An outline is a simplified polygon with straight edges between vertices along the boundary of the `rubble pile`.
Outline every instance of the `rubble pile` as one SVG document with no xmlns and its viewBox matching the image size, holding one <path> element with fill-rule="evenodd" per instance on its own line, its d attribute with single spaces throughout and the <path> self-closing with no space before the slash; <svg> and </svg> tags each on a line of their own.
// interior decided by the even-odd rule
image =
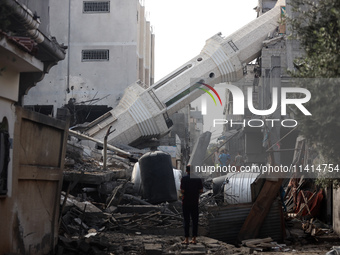
<svg viewBox="0 0 340 255">
<path fill-rule="evenodd" d="M 119 254 L 160 254 L 195 254 L 199 255 L 210 254 L 250 254 L 248 248 L 244 247 L 238 248 L 233 245 L 227 244 L 211 238 L 203 237 L 198 238 L 198 244 L 183 245 L 181 237 L 171 236 L 147 235 L 141 235 L 137 233 L 129 234 L 110 232 L 106 232 L 97 235 L 83 238 L 79 238 L 69 239 L 60 237 L 60 245 L 58 248 L 60 254 L 70 255 L 77 254 L 102 254 L 106 255 Z"/>
<path fill-rule="evenodd" d="M 264 252 L 294 254 L 300 246 L 314 243 L 324 237 L 323 241 L 339 241 L 337 236 L 333 233 L 331 228 L 317 219 L 323 194 L 322 190 L 317 190 L 309 181 L 293 178 L 289 181 L 287 192 L 281 195 L 285 212 L 285 221 L 281 221 L 282 225 L 287 225 L 281 229 L 286 233 L 281 243 L 275 236 L 258 239 L 250 239 L 241 241 L 237 247 L 215 239 L 206 237 L 209 233 L 209 221 L 216 216 L 221 218 L 220 225 L 228 221 L 228 217 L 224 219 L 223 214 L 233 216 L 233 210 L 245 211 L 246 206 L 231 205 L 225 201 L 226 195 L 223 188 L 227 182 L 223 179 L 221 183 L 215 183 L 211 177 L 206 178 L 204 182 L 204 191 L 200 198 L 199 236 L 197 245 L 182 245 L 183 237 L 181 206 L 181 201 L 151 203 L 148 199 L 142 198 L 140 178 L 135 163 L 129 159 L 113 154 L 108 154 L 106 167 L 103 166 L 102 151 L 74 143 L 68 149 L 65 162 L 64 181 L 63 191 L 61 195 L 61 215 L 59 221 L 59 241 L 58 254 L 206 254 L 260 254 Z M 178 170 L 173 170 L 177 193 L 180 178 L 175 179 Z M 314 254 L 324 254 L 333 246 L 324 246 L 321 253 Z M 225 208 L 213 212 L 208 208 Z M 232 196 L 238 196 L 234 194 L 226 194 Z M 134 184 L 132 179 L 136 179 Z"/>
<path fill-rule="evenodd" d="M 323 190 L 316 187 L 313 182 L 308 179 L 298 178 L 291 178 L 287 187 L 287 191 L 285 196 L 286 198 L 285 202 L 287 211 L 289 213 L 295 213 L 297 217 L 302 217 L 308 215 L 315 218 L 319 214 L 322 200 L 324 196 L 323 195 Z"/>
<path fill-rule="evenodd" d="M 239 248 L 207 237 L 198 237 L 199 244 L 195 245 L 182 245 L 182 220 L 180 207 L 180 203 L 153 205 L 149 204 L 139 205 L 135 205 L 138 198 L 128 194 L 121 194 L 122 198 L 118 204 L 118 200 L 110 200 L 112 205 L 101 203 L 86 201 L 82 201 L 82 197 L 75 197 L 69 194 L 66 198 L 66 192 L 62 192 L 61 199 L 61 203 L 63 211 L 60 221 L 58 253 L 63 254 L 211 254 L 217 252 L 221 254 L 243 254 Z M 124 204 L 125 200 L 125 196 L 136 198 L 131 200 L 135 204 Z M 205 225 L 204 214 L 200 214 L 200 228 Z M 122 189 L 123 185 L 118 185 L 119 189 L 114 189 L 113 193 L 118 194 L 117 190 Z M 161 233 L 163 236 L 147 234 L 149 233 Z M 166 233 L 174 233 L 175 235 L 169 235 Z"/>
<path fill-rule="evenodd" d="M 288 231 L 287 232 L 286 243 L 298 243 L 305 244 L 310 241 L 333 240 L 338 240 L 338 236 L 333 231 L 331 226 L 324 223 L 317 218 L 321 215 L 321 204 L 324 197 L 324 193 L 323 189 L 319 189 L 310 179 L 296 178 L 292 177 L 289 182 L 285 196 L 286 223 Z"/>
</svg>

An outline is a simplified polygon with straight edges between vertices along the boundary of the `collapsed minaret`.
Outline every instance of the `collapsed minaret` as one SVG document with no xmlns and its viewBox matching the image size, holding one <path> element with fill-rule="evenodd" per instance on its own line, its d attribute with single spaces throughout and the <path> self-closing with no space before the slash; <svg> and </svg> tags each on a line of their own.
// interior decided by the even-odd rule
<svg viewBox="0 0 340 255">
<path fill-rule="evenodd" d="M 141 143 L 152 138 L 159 138 L 168 133 L 172 123 L 168 116 L 174 113 L 189 104 L 203 93 L 199 88 L 204 87 L 203 83 L 213 86 L 219 83 L 237 81 L 243 77 L 243 66 L 260 56 L 263 41 L 268 37 L 268 34 L 274 32 L 277 28 L 280 15 L 280 6 L 285 5 L 285 0 L 279 0 L 274 8 L 262 15 L 227 37 L 224 37 L 219 33 L 207 40 L 205 45 L 200 54 L 189 61 L 156 83 L 148 89 L 144 89 L 142 85 L 138 81 L 128 87 L 125 92 L 118 106 L 90 123 L 85 130 L 86 134 L 97 139 L 103 140 L 109 127 L 116 130 L 108 138 L 109 144 L 127 144 L 138 147 Z"/>
</svg>

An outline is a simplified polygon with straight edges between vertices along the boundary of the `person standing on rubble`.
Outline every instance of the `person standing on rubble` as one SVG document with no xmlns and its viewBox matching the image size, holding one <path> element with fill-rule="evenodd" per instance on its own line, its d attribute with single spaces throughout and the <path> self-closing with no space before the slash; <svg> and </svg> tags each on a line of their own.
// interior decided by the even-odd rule
<svg viewBox="0 0 340 255">
<path fill-rule="evenodd" d="M 197 243 L 196 239 L 198 231 L 199 207 L 198 209 L 199 201 L 199 196 L 203 191 L 203 186 L 202 182 L 200 178 L 193 178 L 193 176 L 190 176 L 190 164 L 186 168 L 187 175 L 181 179 L 181 187 L 180 185 L 182 196 L 182 206 L 183 214 L 184 222 L 183 220 L 185 239 L 182 243 L 185 244 L 189 244 L 189 236 L 190 216 L 192 220 L 192 239 L 190 243 L 195 244 Z"/>
<path fill-rule="evenodd" d="M 239 171 L 240 173 L 241 167 L 242 165 L 243 167 L 244 161 L 244 160 L 240 152 L 238 151 L 236 156 L 235 157 L 234 163 L 236 167 L 238 173 Z"/>
<path fill-rule="evenodd" d="M 219 148 L 217 147 L 214 153 L 214 166 L 216 170 L 217 168 L 220 164 L 219 155 L 220 155 Z M 215 171 L 211 173 L 211 176 L 214 178 L 222 175 L 221 174 L 221 173 L 217 171 Z"/>
<path fill-rule="evenodd" d="M 220 162 L 219 161 L 219 150 L 217 147 L 214 153 L 214 166 L 217 167 L 218 167 Z"/>
<path fill-rule="evenodd" d="M 221 152 L 221 154 L 219 156 L 219 160 L 222 167 L 227 166 L 230 164 L 230 160 L 231 158 L 229 152 L 228 154 L 228 150 L 223 149 Z"/>
</svg>

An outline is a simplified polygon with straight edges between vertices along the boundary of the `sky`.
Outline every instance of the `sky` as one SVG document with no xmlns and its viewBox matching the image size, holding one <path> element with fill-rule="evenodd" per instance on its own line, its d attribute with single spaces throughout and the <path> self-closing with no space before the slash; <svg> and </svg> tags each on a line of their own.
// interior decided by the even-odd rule
<svg viewBox="0 0 340 255">
<path fill-rule="evenodd" d="M 257 6 L 258 0 L 143 0 L 147 14 L 147 18 L 151 23 L 152 28 L 155 35 L 155 81 L 159 80 L 199 54 L 207 39 L 220 32 L 226 37 L 256 18 L 256 13 L 254 9 Z M 212 131 L 213 142 L 217 140 L 214 138 L 221 135 L 223 128 L 221 124 L 215 128 L 212 126 L 214 118 L 224 118 L 222 106 L 217 109 L 210 97 L 207 99 L 208 105 L 208 114 L 204 116 L 204 131 Z M 225 95 L 225 90 L 217 87 L 217 90 L 223 102 Z M 200 109 L 200 100 L 197 100 L 191 105 Z M 216 108 L 212 111 L 209 111 L 212 107 Z M 210 107 L 209 103 L 213 104 Z"/>
</svg>

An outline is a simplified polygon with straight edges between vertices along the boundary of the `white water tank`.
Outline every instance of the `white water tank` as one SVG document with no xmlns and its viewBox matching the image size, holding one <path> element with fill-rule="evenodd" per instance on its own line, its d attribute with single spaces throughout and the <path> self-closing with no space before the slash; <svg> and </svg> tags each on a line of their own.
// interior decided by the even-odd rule
<svg viewBox="0 0 340 255">
<path fill-rule="evenodd" d="M 235 173 L 228 173 L 226 176 L 228 180 L 224 187 L 224 201 L 228 204 L 237 204 L 250 203 L 252 202 L 251 195 L 251 185 L 256 179 L 259 175 L 259 173 L 248 173 L 239 172 Z"/>
</svg>

